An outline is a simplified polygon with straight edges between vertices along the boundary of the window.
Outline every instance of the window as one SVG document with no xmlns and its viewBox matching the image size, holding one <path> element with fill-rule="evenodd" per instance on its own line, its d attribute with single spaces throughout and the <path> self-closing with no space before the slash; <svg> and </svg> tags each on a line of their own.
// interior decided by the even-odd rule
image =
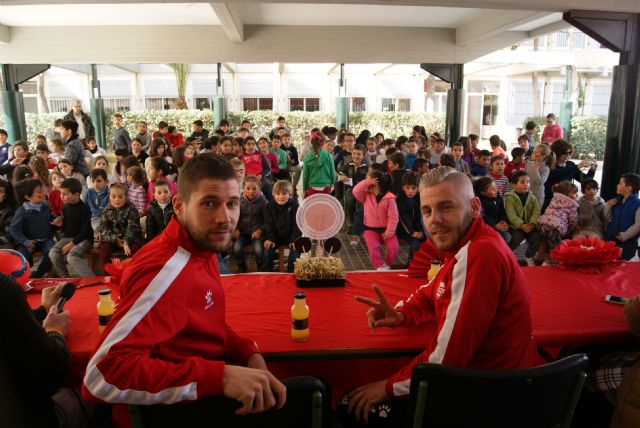
<svg viewBox="0 0 640 428">
<path fill-rule="evenodd" d="M 555 34 L 555 47 L 558 48 L 568 48 L 568 32 L 566 31 L 561 31 L 556 33 Z"/>
<path fill-rule="evenodd" d="M 127 111 L 131 111 L 131 99 L 128 97 L 103 97 L 103 102 L 104 108 L 106 112 Z"/>
<path fill-rule="evenodd" d="M 410 111 L 411 98 L 382 98 L 382 112 L 391 111 L 407 112 Z"/>
<path fill-rule="evenodd" d="M 320 109 L 320 98 L 289 98 L 289 111 L 308 111 L 306 112 L 319 111 Z"/>
<path fill-rule="evenodd" d="M 194 102 L 195 108 L 199 110 L 208 109 L 212 109 L 211 99 L 208 97 L 196 97 L 195 99 L 194 97 Z"/>
<path fill-rule="evenodd" d="M 151 110 L 164 110 L 175 109 L 176 101 L 177 103 L 177 98 L 167 97 L 145 97 L 144 101 L 146 109 Z"/>
<path fill-rule="evenodd" d="M 506 116 L 506 124 L 520 128 L 523 124 L 525 119 L 532 116 L 539 116 L 542 112 L 535 112 L 534 109 L 533 89 L 531 80 L 509 80 L 509 102 Z M 542 95 L 544 88 L 544 82 L 538 81 L 539 90 L 539 94 Z M 541 107 L 542 99 L 539 104 Z"/>
<path fill-rule="evenodd" d="M 491 126 L 496 125 L 497 121 L 498 107 L 498 95 L 484 95 L 483 116 L 483 125 Z"/>
<path fill-rule="evenodd" d="M 271 110 L 273 110 L 273 98 L 267 98 L 250 97 L 246 98 L 242 98 L 242 107 L 243 111 Z"/>
<path fill-rule="evenodd" d="M 19 85 L 19 89 L 23 94 L 24 108 L 25 112 L 30 113 L 38 113 L 37 84 L 35 81 L 28 81 Z"/>
<path fill-rule="evenodd" d="M 364 97 L 352 97 L 351 100 L 351 111 L 354 112 L 362 112 L 366 111 L 366 98 Z"/>
<path fill-rule="evenodd" d="M 71 110 L 71 105 L 74 98 L 70 97 L 49 97 L 48 99 L 49 107 L 49 111 L 53 113 L 56 112 L 67 112 Z"/>
<path fill-rule="evenodd" d="M 579 31 L 574 31 L 573 34 L 573 48 L 576 49 L 586 49 L 587 45 L 587 38 L 585 34 L 583 32 Z"/>
<path fill-rule="evenodd" d="M 611 83 L 607 82 L 594 82 L 591 86 L 591 92 L 590 109 L 590 113 L 596 115 L 607 115 L 609 111 L 609 105 L 611 94 Z"/>
</svg>

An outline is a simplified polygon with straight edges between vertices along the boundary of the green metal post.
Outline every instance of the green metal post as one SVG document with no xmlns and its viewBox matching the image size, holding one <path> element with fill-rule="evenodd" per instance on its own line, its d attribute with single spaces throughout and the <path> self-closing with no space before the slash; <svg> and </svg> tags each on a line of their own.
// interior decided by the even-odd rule
<svg viewBox="0 0 640 428">
<path fill-rule="evenodd" d="M 343 128 L 348 129 L 349 104 L 349 97 L 336 97 L 336 126 L 338 129 Z"/>
<path fill-rule="evenodd" d="M 23 107 L 22 109 L 22 94 L 18 91 L 1 91 L 4 121 L 4 128 L 8 134 L 8 142 L 12 143 L 18 140 L 27 140 L 26 123 Z"/>
<path fill-rule="evenodd" d="M 22 93 L 18 89 L 18 84 L 15 72 L 15 68 L 9 64 L 2 65 L 3 83 L 1 94 L 3 108 L 4 124 L 4 128 L 8 134 L 8 140 L 11 144 L 17 140 L 27 140 L 26 124 L 23 99 Z"/>
<path fill-rule="evenodd" d="M 105 138 L 106 133 L 105 130 L 104 107 L 103 101 L 101 97 L 100 83 L 97 74 L 97 66 L 94 64 L 91 65 L 92 77 L 91 83 L 92 91 L 90 102 L 90 110 L 91 118 L 96 130 L 96 135 L 94 136 L 99 147 L 106 149 L 107 148 Z"/>
<path fill-rule="evenodd" d="M 213 98 L 214 127 L 214 131 L 215 130 L 219 129 L 220 123 L 225 117 L 226 113 L 226 98 L 224 97 L 217 96 Z"/>
<path fill-rule="evenodd" d="M 346 95 L 346 80 L 344 76 L 344 64 L 340 64 L 340 75 L 338 93 L 338 97 L 336 97 L 336 127 L 339 129 L 343 128 L 348 129 L 349 115 L 349 99 Z"/>
<path fill-rule="evenodd" d="M 571 66 L 565 66 L 565 82 L 563 94 L 563 102 L 560 103 L 560 109 L 558 117 L 558 124 L 563 128 L 565 140 L 569 140 L 570 137 L 571 121 L 573 109 L 573 103 L 571 100 L 571 96 L 573 83 L 572 68 Z"/>
<path fill-rule="evenodd" d="M 226 101 L 224 97 L 224 91 L 222 78 L 221 74 L 222 64 L 217 62 L 216 96 L 213 99 L 213 110 L 214 120 L 213 129 L 215 130 L 219 129 L 220 123 L 226 116 Z M 220 93 L 222 90 L 222 96 Z"/>
</svg>

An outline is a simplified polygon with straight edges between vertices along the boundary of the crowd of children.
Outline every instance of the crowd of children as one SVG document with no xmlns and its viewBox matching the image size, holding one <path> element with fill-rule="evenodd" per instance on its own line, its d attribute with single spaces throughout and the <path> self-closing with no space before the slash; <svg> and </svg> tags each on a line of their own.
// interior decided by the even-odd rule
<svg viewBox="0 0 640 428">
<path fill-rule="evenodd" d="M 245 258 L 248 248 L 255 256 L 258 270 L 271 271 L 278 248 L 289 248 L 288 272 L 299 255 L 292 243 L 301 235 L 295 220 L 300 198 L 319 193 L 333 194 L 344 206 L 353 246 L 363 237 L 374 269 L 387 270 L 397 262 L 400 238 L 409 244 L 409 261 L 427 236 L 422 220 L 419 188 L 421 175 L 438 166 L 448 166 L 468 175 L 481 202 L 483 219 L 514 249 L 527 241 L 526 262 L 532 264 L 537 253 L 548 254 L 563 239 L 573 236 L 593 236 L 618 242 L 626 259 L 634 256 L 640 231 L 639 175 L 624 174 L 617 189 L 618 196 L 606 202 L 598 196 L 598 184 L 591 173 L 580 173 L 584 163 L 576 165 L 567 160 L 571 145 L 563 140 L 536 144 L 529 126 L 508 157 L 506 144 L 496 134 L 489 139 L 491 150 L 479 150 L 477 134 L 461 137 L 449 147 L 437 132 L 428 136 L 422 126 L 413 127 L 412 136 L 392 139 L 364 130 L 358 135 L 331 127 L 313 128 L 297 146 L 282 116 L 268 136 L 254 137 L 248 120 L 233 134 L 226 120 L 211 134 L 200 120 L 192 123 L 192 134 L 186 139 L 173 127 L 162 121 L 155 132 L 150 132 L 145 122 L 138 123 L 138 133 L 132 139 L 122 124 L 122 117 L 114 114 L 114 165 L 110 167 L 106 151 L 90 135 L 79 144 L 76 124 L 58 120 L 50 139 L 38 135 L 33 155 L 25 141 L 7 142 L 7 133 L 0 128 L 0 218 L 0 245 L 17 249 L 31 261 L 36 252 L 42 260 L 31 276 L 40 277 L 51 271 L 58 276 L 90 276 L 95 274 L 87 264 L 86 253 L 96 246 L 103 264 L 119 253 L 128 257 L 164 230 L 173 215 L 172 196 L 176 194 L 180 170 L 185 161 L 202 152 L 216 152 L 228 159 L 236 172 L 242 193 L 240 215 L 231 252 L 240 273 L 249 270 Z M 581 199 L 571 179 L 581 179 Z M 566 177 L 550 185 L 549 176 Z M 221 272 L 229 271 L 220 255 Z M 78 144 L 84 145 L 84 152 L 78 155 Z M 297 195 L 300 178 L 303 192 Z"/>
</svg>

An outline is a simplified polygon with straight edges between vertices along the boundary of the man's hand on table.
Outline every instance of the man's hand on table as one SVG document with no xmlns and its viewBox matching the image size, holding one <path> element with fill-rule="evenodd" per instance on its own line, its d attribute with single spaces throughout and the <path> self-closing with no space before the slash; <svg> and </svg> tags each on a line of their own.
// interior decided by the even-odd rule
<svg viewBox="0 0 640 428">
<path fill-rule="evenodd" d="M 386 380 L 377 382 L 371 383 L 357 388 L 351 392 L 348 407 L 348 411 L 350 414 L 354 410 L 354 415 L 357 421 L 364 419 L 364 423 L 368 423 L 368 417 L 371 407 L 376 404 L 393 398 L 386 393 Z"/>
<path fill-rule="evenodd" d="M 42 301 L 42 305 L 45 309 L 46 312 L 49 312 L 50 308 L 56 304 L 60 298 L 61 293 L 63 284 L 56 286 L 48 287 L 42 290 L 42 296 L 41 294 Z"/>
<path fill-rule="evenodd" d="M 56 305 L 52 305 L 49 311 L 47 316 L 44 320 L 42 326 L 46 332 L 55 332 L 63 336 L 63 338 L 67 334 L 70 323 L 70 317 L 69 313 L 66 309 L 62 313 L 58 313 L 58 309 Z"/>
<path fill-rule="evenodd" d="M 404 315 L 396 310 L 389 304 L 384 295 L 377 285 L 373 285 L 373 288 L 381 301 L 377 301 L 361 296 L 356 296 L 356 300 L 369 306 L 372 308 L 367 313 L 369 327 L 373 330 L 378 327 L 388 327 L 393 328 L 400 325 L 404 322 Z"/>
<path fill-rule="evenodd" d="M 249 356 L 247 364 L 247 367 L 257 369 L 264 370 L 268 370 L 266 363 L 266 362 L 262 356 L 262 355 L 258 353 L 254 353 Z"/>
<path fill-rule="evenodd" d="M 224 369 L 223 388 L 223 394 L 242 403 L 242 407 L 236 410 L 236 414 L 241 415 L 245 415 L 251 413 L 259 413 L 274 407 L 276 404 L 279 409 L 284 406 L 286 399 L 286 387 L 269 372 L 266 370 L 230 365 L 225 365 Z"/>
</svg>

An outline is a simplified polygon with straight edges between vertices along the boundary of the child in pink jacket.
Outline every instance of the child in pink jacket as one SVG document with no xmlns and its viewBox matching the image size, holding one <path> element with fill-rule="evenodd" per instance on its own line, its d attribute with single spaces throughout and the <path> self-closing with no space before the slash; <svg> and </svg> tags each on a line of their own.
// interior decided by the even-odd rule
<svg viewBox="0 0 640 428">
<path fill-rule="evenodd" d="M 397 207 L 394 194 L 388 191 L 390 184 L 388 176 L 381 172 L 375 171 L 370 173 L 368 177 L 357 184 L 352 191 L 353 196 L 364 205 L 364 238 L 367 245 L 371 261 L 375 269 L 379 271 L 385 271 L 390 269 L 390 265 L 395 261 L 399 252 L 399 243 L 395 233 L 399 218 Z M 385 259 L 382 258 L 380 246 L 383 242 L 386 247 Z"/>
<path fill-rule="evenodd" d="M 553 188 L 553 197 L 549 205 L 542 216 L 539 217 L 537 225 L 542 237 L 546 239 L 549 245 L 549 249 L 553 249 L 575 228 L 578 218 L 578 211 L 579 205 L 576 199 L 578 189 L 576 185 L 568 181 L 562 181 Z"/>
</svg>

